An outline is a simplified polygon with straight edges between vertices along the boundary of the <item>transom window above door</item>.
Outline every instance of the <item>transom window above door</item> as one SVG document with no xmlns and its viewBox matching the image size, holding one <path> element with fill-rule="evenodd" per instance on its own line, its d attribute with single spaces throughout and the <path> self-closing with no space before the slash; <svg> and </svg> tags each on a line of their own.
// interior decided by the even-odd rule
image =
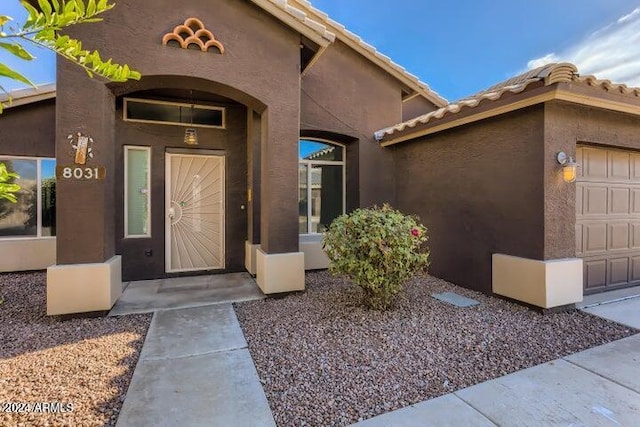
<svg viewBox="0 0 640 427">
<path fill-rule="evenodd" d="M 299 144 L 299 234 L 315 234 L 324 232 L 333 220 L 345 212 L 345 147 L 332 142 L 307 139 L 300 139 Z"/>
<path fill-rule="evenodd" d="M 225 128 L 225 108 L 216 106 L 193 104 L 134 98 L 124 98 L 123 118 L 125 121 L 169 125 L 173 125 L 193 127 Z"/>
</svg>

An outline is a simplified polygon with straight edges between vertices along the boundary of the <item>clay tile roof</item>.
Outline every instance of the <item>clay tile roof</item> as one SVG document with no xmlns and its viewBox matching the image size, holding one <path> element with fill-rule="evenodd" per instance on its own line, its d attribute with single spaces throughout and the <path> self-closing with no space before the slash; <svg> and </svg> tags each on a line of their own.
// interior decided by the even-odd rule
<svg viewBox="0 0 640 427">
<path fill-rule="evenodd" d="M 499 83 L 487 89 L 468 97 L 447 105 L 437 110 L 391 127 L 379 130 L 375 134 L 375 138 L 380 142 L 386 137 L 420 125 L 425 125 L 439 120 L 447 116 L 456 114 L 467 109 L 472 109 L 485 102 L 493 102 L 498 100 L 508 93 L 516 94 L 525 91 L 531 84 L 543 81 L 545 86 L 557 83 L 571 83 L 596 87 L 608 92 L 613 92 L 640 97 L 640 88 L 630 88 L 623 84 L 614 84 L 607 80 L 600 80 L 592 76 L 580 76 L 575 65 L 568 63 L 553 63 L 529 71 Z"/>
<path fill-rule="evenodd" d="M 443 106 L 447 104 L 447 100 L 434 91 L 425 83 L 421 81 L 414 75 L 410 73 L 403 67 L 394 62 L 387 56 L 381 53 L 357 35 L 349 30 L 343 25 L 330 18 L 327 14 L 316 8 L 308 0 L 271 0 L 292 4 L 301 9 L 312 19 L 319 22 L 335 35 L 340 40 L 372 62 L 393 76 L 407 86 L 432 102 L 437 106 Z"/>
<path fill-rule="evenodd" d="M 573 81 L 589 86 L 596 87 L 608 92 L 617 93 L 628 95 L 632 95 L 636 97 L 640 97 L 640 87 L 629 87 L 625 84 L 615 84 L 608 80 L 604 79 L 597 79 L 595 76 L 589 75 L 587 76 L 576 76 Z"/>
<path fill-rule="evenodd" d="M 266 11 L 273 14 L 276 11 L 284 12 L 288 16 L 311 32 L 316 34 L 328 42 L 333 42 L 335 39 L 335 34 L 328 30 L 326 26 L 310 17 L 305 11 L 293 5 L 287 0 L 252 0 L 252 2 Z"/>
</svg>

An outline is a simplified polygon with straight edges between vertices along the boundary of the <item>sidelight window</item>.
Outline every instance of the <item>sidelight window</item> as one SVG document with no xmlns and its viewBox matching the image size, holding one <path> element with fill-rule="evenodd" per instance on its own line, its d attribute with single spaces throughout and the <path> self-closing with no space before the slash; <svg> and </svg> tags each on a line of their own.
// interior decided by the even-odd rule
<svg viewBox="0 0 640 427">
<path fill-rule="evenodd" d="M 151 233 L 150 208 L 151 205 L 150 178 L 151 169 L 150 164 L 150 157 L 151 151 L 150 147 L 125 146 L 125 196 L 124 207 L 125 237 L 129 238 L 150 237 Z"/>
</svg>

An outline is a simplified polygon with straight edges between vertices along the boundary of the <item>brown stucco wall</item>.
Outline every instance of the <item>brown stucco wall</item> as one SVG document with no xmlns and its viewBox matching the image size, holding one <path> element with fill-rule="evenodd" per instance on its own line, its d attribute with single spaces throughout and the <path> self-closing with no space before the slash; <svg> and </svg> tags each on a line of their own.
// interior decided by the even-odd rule
<svg viewBox="0 0 640 427">
<path fill-rule="evenodd" d="M 55 99 L 52 99 L 6 109 L 0 115 L 0 155 L 48 157 L 55 157 Z"/>
<path fill-rule="evenodd" d="M 351 50 L 340 41 L 336 41 L 320 58 L 302 80 L 301 107 L 301 128 L 303 135 L 310 136 L 315 131 L 324 131 L 342 135 L 352 138 L 352 142 L 347 142 L 348 207 L 366 206 L 395 201 L 395 182 L 390 151 L 383 150 L 373 138 L 374 132 L 384 127 L 394 125 L 402 120 L 401 88 L 400 84 L 365 58 Z M 358 195 L 354 197 L 354 191 L 359 191 Z"/>
<path fill-rule="evenodd" d="M 167 150 L 174 149 L 186 150 L 182 142 L 185 127 L 157 125 L 122 121 L 122 108 L 117 108 L 116 137 L 119 163 L 124 164 L 124 145 L 150 146 L 152 158 L 151 165 L 152 176 L 151 197 L 151 238 L 124 238 L 124 173 L 119 173 L 116 177 L 116 196 L 115 200 L 117 216 L 116 224 L 117 252 L 123 255 L 122 266 L 123 280 L 136 280 L 152 277 L 165 277 L 165 222 L 166 218 L 165 201 L 165 163 Z M 247 178 L 247 129 L 246 108 L 239 105 L 226 105 L 217 103 L 226 108 L 226 129 L 198 128 L 198 150 L 220 150 L 225 157 L 225 236 L 225 272 L 244 271 L 244 243 L 247 238 L 247 219 L 246 200 Z M 197 150 L 190 150 L 184 154 L 191 152 L 198 154 Z"/>
<path fill-rule="evenodd" d="M 402 120 L 407 121 L 428 113 L 436 110 L 438 108 L 425 98 L 418 96 L 402 102 Z"/>
<path fill-rule="evenodd" d="M 259 111 L 269 130 L 262 131 L 261 179 L 260 233 L 262 249 L 269 253 L 294 252 L 298 250 L 297 209 L 297 181 L 290 178 L 297 175 L 297 144 L 299 133 L 299 35 L 247 1 L 196 1 L 180 4 L 167 0 L 121 0 L 104 18 L 104 22 L 75 28 L 73 34 L 83 39 L 87 48 L 98 48 L 105 57 L 113 57 L 142 72 L 147 82 L 154 82 L 154 76 L 184 76 L 210 83 L 209 90 L 223 95 Z M 69 161 L 65 145 L 67 135 L 79 130 L 93 137 L 101 151 L 93 162 L 107 167 L 107 180 L 100 182 L 62 182 L 59 187 L 58 263 L 103 262 L 115 253 L 115 217 L 120 215 L 114 209 L 114 197 L 118 190 L 113 179 L 121 168 L 114 132 L 116 97 L 141 88 L 136 83 L 106 86 L 101 80 L 87 80 L 85 72 L 59 60 L 57 81 L 60 100 L 57 115 L 58 162 Z M 226 47 L 225 55 L 161 46 L 162 36 L 191 16 L 201 19 Z"/>
<path fill-rule="evenodd" d="M 640 117 L 557 101 L 545 104 L 545 206 L 545 246 L 544 259 L 554 259 L 572 257 L 576 256 L 575 237 L 576 209 L 575 210 L 576 190 L 575 183 L 567 184 L 562 179 L 556 159 L 557 152 L 562 151 L 575 158 L 577 144 L 594 144 L 640 150 Z"/>
<path fill-rule="evenodd" d="M 460 285 L 487 293 L 491 292 L 491 257 L 494 252 L 534 259 L 544 259 L 544 200 L 543 175 L 544 110 L 542 106 L 535 106 L 394 146 L 395 173 L 397 177 L 398 208 L 406 213 L 417 214 L 429 230 L 431 273 Z"/>
</svg>

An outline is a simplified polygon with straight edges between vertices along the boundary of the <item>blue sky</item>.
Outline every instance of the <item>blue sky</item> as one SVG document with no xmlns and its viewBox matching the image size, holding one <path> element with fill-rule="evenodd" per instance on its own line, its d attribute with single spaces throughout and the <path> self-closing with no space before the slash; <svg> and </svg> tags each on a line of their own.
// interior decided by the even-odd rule
<svg viewBox="0 0 640 427">
<path fill-rule="evenodd" d="M 481 90 L 509 77 L 546 62 L 567 61 L 576 63 L 582 74 L 595 74 L 599 77 L 640 87 L 640 0 L 489 0 L 460 0 L 447 2 L 430 0 L 312 0 L 313 5 L 320 9 L 416 75 L 444 97 L 452 101 Z M 14 65 L 38 83 L 52 82 L 55 78 L 54 58 L 46 52 L 34 52 L 39 57 L 36 62 L 20 63 L 0 52 L 0 61 Z M 20 8 L 18 0 L 1 0 L 0 13 L 17 17 Z M 0 80 L 4 86 L 13 89 L 16 85 Z"/>
</svg>

